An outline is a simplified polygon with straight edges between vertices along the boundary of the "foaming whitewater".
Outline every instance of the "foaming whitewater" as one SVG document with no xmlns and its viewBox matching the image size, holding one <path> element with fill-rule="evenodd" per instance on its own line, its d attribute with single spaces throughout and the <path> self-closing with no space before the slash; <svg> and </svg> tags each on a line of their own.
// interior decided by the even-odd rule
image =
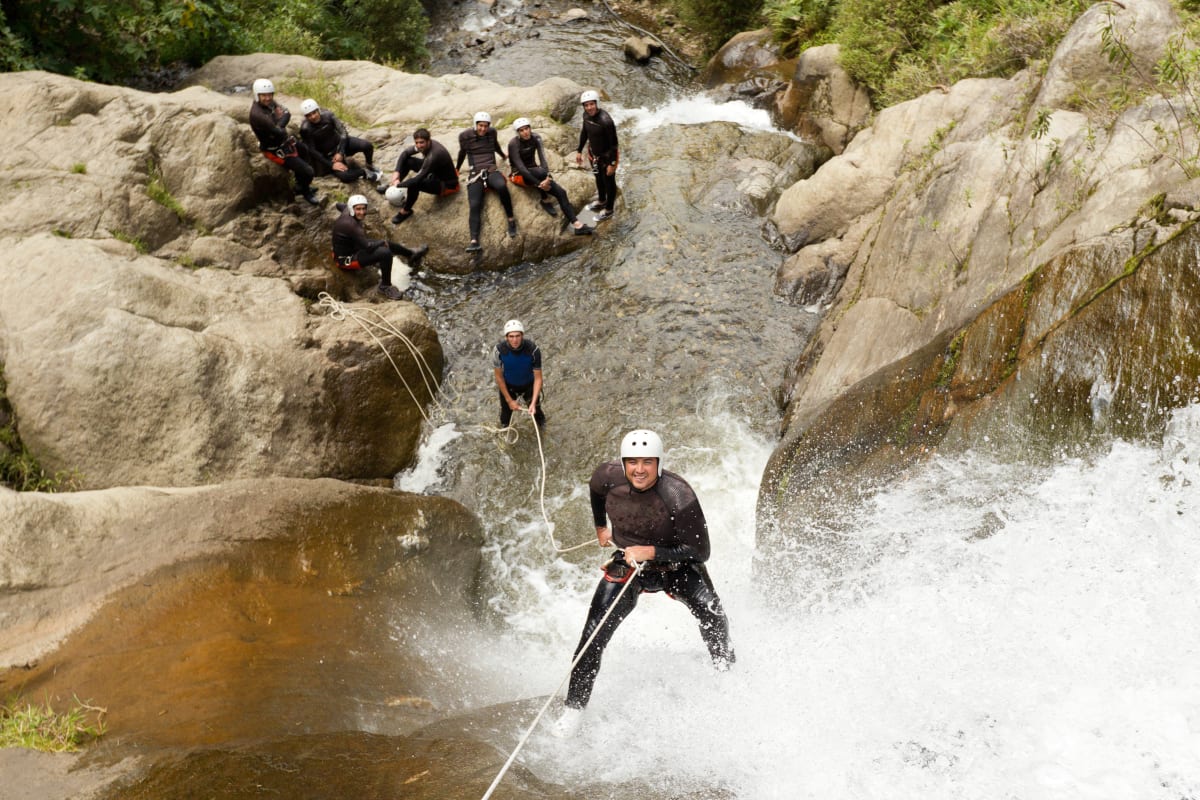
<svg viewBox="0 0 1200 800">
<path fill-rule="evenodd" d="M 778 798 L 1186 798 L 1200 795 L 1200 559 L 1200 408 L 1180 412 L 1161 449 L 1116 442 L 1102 457 L 1037 469 L 975 456 L 934 460 L 854 513 L 854 543 L 839 564 L 797 568 L 796 583 L 810 589 L 782 606 L 756 584 L 753 566 L 756 487 L 771 448 L 716 405 L 681 423 L 688 433 L 668 433 L 667 465 L 689 479 L 703 503 L 714 541 L 710 571 L 730 614 L 738 661 L 731 674 L 714 673 L 690 614 L 662 595 L 645 595 L 609 646 L 583 732 L 566 742 L 539 731 L 522 753 L 521 761 L 544 779 L 570 785 L 646 783 L 665 798 L 714 789 L 747 800 Z M 549 694 L 565 676 L 602 558 L 596 549 L 575 561 L 549 556 L 533 525 L 504 542 L 493 542 L 488 561 L 521 591 L 492 599 L 508 630 L 480 655 L 479 671 L 503 674 L 475 700 L 510 700 Z M 530 720 L 511 719 L 513 744 Z M 587 500 L 579 493 L 557 500 L 558 508 Z"/>
<path fill-rule="evenodd" d="M 799 140 L 795 135 L 779 129 L 772 123 L 769 112 L 754 107 L 743 101 L 718 102 L 709 97 L 701 95 L 692 95 L 672 100 L 657 108 L 625 108 L 609 104 L 603 105 L 623 131 L 629 131 L 636 136 L 669 125 L 690 125 L 721 121 L 734 123 L 747 130 L 770 132 Z"/>
</svg>

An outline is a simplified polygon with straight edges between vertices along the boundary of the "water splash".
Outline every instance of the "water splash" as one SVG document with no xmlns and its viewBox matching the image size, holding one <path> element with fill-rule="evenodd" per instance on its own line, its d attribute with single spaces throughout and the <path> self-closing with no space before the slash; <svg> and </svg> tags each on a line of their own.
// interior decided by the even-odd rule
<svg viewBox="0 0 1200 800">
<path fill-rule="evenodd" d="M 718 102 L 709 97 L 700 94 L 673 99 L 656 108 L 626 108 L 610 104 L 604 106 L 623 131 L 629 131 L 634 135 L 644 134 L 661 127 L 673 125 L 690 125 L 722 121 L 734 123 L 747 130 L 769 132 L 790 137 L 796 141 L 802 141 L 793 134 L 775 127 L 768 111 L 754 107 L 743 101 Z"/>
<path fill-rule="evenodd" d="M 974 797 L 1101 798 L 1182 798 L 1200 793 L 1200 687 L 1192 678 L 1200 651 L 1200 541 L 1194 530 L 1200 509 L 1199 410 L 1180 411 L 1161 450 L 1119 443 L 1096 462 L 1072 461 L 1040 472 L 975 457 L 936 461 L 876 498 L 855 517 L 855 534 L 869 558 L 847 564 L 823 603 L 775 606 L 755 585 L 752 563 L 754 490 L 769 448 L 732 419 L 698 423 L 691 440 L 709 444 L 668 449 L 668 456 L 694 484 L 708 513 L 714 538 L 713 576 L 730 612 L 739 659 L 734 673 L 714 674 L 689 614 L 662 596 L 645 596 L 608 650 L 583 734 L 565 743 L 543 736 L 532 742 L 524 759 L 541 777 L 567 784 L 646 780 L 666 797 L 716 788 L 742 798 Z M 567 576 L 571 590 L 511 613 L 520 626 L 563 635 L 556 665 L 545 643 L 527 671 L 526 694 L 551 691 L 566 666 L 594 578 L 547 570 L 539 578 L 549 586 Z"/>
</svg>

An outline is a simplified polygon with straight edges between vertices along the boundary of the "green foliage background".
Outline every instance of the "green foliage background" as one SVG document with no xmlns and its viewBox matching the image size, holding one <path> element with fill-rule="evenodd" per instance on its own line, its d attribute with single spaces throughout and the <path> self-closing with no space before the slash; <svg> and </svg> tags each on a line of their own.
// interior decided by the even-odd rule
<svg viewBox="0 0 1200 800">
<path fill-rule="evenodd" d="M 855 79 L 867 86 L 877 107 L 889 106 L 968 77 L 1008 77 L 1025 68 L 1045 62 L 1073 22 L 1094 0 L 764 0 L 762 14 L 787 52 L 798 52 L 810 46 L 834 42 L 842 46 L 842 64 Z"/>
<path fill-rule="evenodd" d="M 796 54 L 809 47 L 834 42 L 841 44 L 841 65 L 859 82 L 868 88 L 877 107 L 892 105 L 968 77 L 1008 77 L 1025 68 L 1046 62 L 1072 22 L 1095 0 L 671 0 L 683 21 L 703 35 L 713 51 L 739 31 L 769 26 L 786 54 Z M 1200 6 L 1200 0 L 1178 0 L 1181 7 Z"/>
<path fill-rule="evenodd" d="M 6 71 L 36 68 L 112 83 L 124 82 L 140 72 L 181 61 L 198 65 L 218 55 L 257 52 L 295 53 L 323 59 L 354 59 L 373 60 L 408 69 L 418 68 L 428 55 L 424 42 L 429 20 L 419 0 L 254 0 L 3 0 L 0 4 L 0 67 Z"/>
</svg>

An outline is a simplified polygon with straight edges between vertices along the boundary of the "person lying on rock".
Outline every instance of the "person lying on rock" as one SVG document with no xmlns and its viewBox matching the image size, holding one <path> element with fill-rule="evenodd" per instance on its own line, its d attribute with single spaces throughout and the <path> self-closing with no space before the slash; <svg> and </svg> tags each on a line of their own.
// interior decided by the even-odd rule
<svg viewBox="0 0 1200 800">
<path fill-rule="evenodd" d="M 469 205 L 469 219 L 470 241 L 465 249 L 469 252 L 478 252 L 482 249 L 480 243 L 480 229 L 485 190 L 491 189 L 500 199 L 507 217 L 509 238 L 517 236 L 517 227 L 510 195 L 505 177 L 498 169 L 495 156 L 507 157 L 499 145 L 497 133 L 491 126 L 491 116 L 486 112 L 479 112 L 474 115 L 474 126 L 460 132 L 456 169 L 460 169 L 465 158 L 469 160 L 470 169 L 467 185 Z"/>
<path fill-rule="evenodd" d="M 407 192 L 401 208 L 392 219 L 392 224 L 400 224 L 412 216 L 414 205 L 420 192 L 428 193 L 438 197 L 448 196 L 460 191 L 458 172 L 448 151 L 441 143 L 432 140 L 430 132 L 423 127 L 413 133 L 414 143 L 399 154 L 395 170 L 390 177 L 389 186 L 405 188 Z M 413 177 L 405 179 L 411 172 Z M 380 190 L 385 193 L 386 187 Z"/>
<path fill-rule="evenodd" d="M 377 181 L 382 174 L 375 169 L 373 162 L 374 146 L 370 141 L 349 135 L 344 123 L 330 110 L 322 109 L 314 99 L 309 98 L 302 102 L 300 109 L 304 119 L 300 128 L 300 139 L 308 146 L 314 167 L 319 174 L 331 174 L 343 183 L 351 183 L 363 177 L 370 181 Z M 366 157 L 366 169 L 349 161 L 349 157 L 360 153 Z"/>
<path fill-rule="evenodd" d="M 588 159 L 593 172 L 597 189 L 597 199 L 587 207 L 596 213 L 596 220 L 601 221 L 613 217 L 617 192 L 616 173 L 619 162 L 619 144 L 615 124 L 609 114 L 598 106 L 599 94 L 594 90 L 587 90 L 581 96 L 583 111 L 583 122 L 576 154 L 576 164 L 582 164 L 583 152 L 586 145 Z"/>
<path fill-rule="evenodd" d="M 289 110 L 274 101 L 275 88 L 269 79 L 260 78 L 253 81 L 253 91 L 255 98 L 250 111 L 249 120 L 252 129 L 258 139 L 263 156 L 291 171 L 294 177 L 298 192 L 312 206 L 320 203 L 311 186 L 315 172 L 309 163 L 310 154 L 306 145 L 298 142 L 286 129 L 291 117 Z"/>
<path fill-rule="evenodd" d="M 402 244 L 381 240 L 368 239 L 365 233 L 363 220 L 368 209 L 368 199 L 362 195 L 352 195 L 345 204 L 338 203 L 337 208 L 342 212 L 332 226 L 332 250 L 335 263 L 340 270 L 355 270 L 374 265 L 379 267 L 381 276 L 378 292 L 392 301 L 401 299 L 401 293 L 391 282 L 392 258 L 396 255 L 405 258 L 412 273 L 416 273 L 428 249 L 426 244 L 413 251 Z"/>
<path fill-rule="evenodd" d="M 594 230 L 579 220 L 564 188 L 554 181 L 550 175 L 541 136 L 532 131 L 530 120 L 521 116 L 512 124 L 516 134 L 508 144 L 508 158 L 512 171 L 510 177 L 515 185 L 539 189 L 541 207 L 553 217 L 556 213 L 553 202 L 555 198 L 576 235 L 590 235 Z"/>
</svg>

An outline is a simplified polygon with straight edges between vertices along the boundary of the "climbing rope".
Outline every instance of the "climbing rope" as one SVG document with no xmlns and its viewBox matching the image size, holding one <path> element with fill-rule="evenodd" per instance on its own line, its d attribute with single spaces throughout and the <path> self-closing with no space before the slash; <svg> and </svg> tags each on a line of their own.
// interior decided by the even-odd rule
<svg viewBox="0 0 1200 800">
<path fill-rule="evenodd" d="M 621 590 L 592 633 L 580 648 L 563 679 L 549 696 L 481 799 L 488 800 L 506 773 L 552 703 L 569 679 L 573 671 L 585 654 L 593 641 L 602 629 L 608 618 L 619 605 L 622 597 L 639 574 L 642 568 L 642 562 L 631 562 L 634 573 L 624 584 Z"/>
<path fill-rule="evenodd" d="M 326 292 L 321 292 L 318 296 L 318 307 L 329 310 L 330 318 L 341 321 L 350 320 L 358 325 L 378 344 L 401 381 L 413 402 L 427 423 L 432 424 L 432 419 L 426 412 L 399 368 L 377 331 L 395 337 L 403 343 L 416 363 L 431 402 L 442 414 L 446 411 L 437 399 L 437 391 L 441 388 L 437 377 L 420 351 L 412 341 L 392 323 L 373 309 L 352 308 L 336 300 Z"/>
<path fill-rule="evenodd" d="M 382 350 L 403 384 L 413 402 L 427 423 L 433 424 L 432 418 L 427 414 L 380 336 L 377 332 L 394 337 L 403 343 L 416 362 L 427 392 L 439 415 L 444 418 L 449 417 L 448 409 L 438 401 L 436 394 L 441 386 L 428 363 L 414 343 L 392 323 L 374 310 L 351 307 L 336 300 L 326 292 L 320 292 L 317 306 L 328 311 L 331 318 L 340 321 L 352 321 L 365 331 Z M 554 523 L 550 520 L 546 507 L 545 495 L 546 479 L 546 459 L 539 427 L 530 415 L 526 413 L 519 416 L 528 416 L 533 424 L 537 441 L 540 463 L 540 510 L 545 524 L 548 540 L 553 551 L 560 554 L 574 551 L 599 542 L 590 537 L 578 544 L 567 547 L 560 547 L 554 537 Z M 481 425 L 477 427 L 481 430 L 502 436 L 509 445 L 515 444 L 519 438 L 518 430 L 511 423 L 506 428 L 497 428 Z"/>
<path fill-rule="evenodd" d="M 645 30 L 631 23 L 620 15 L 609 5 L 608 0 L 602 0 L 603 4 L 610 14 L 623 24 L 632 29 L 658 42 L 666 53 L 670 56 L 679 64 L 685 68 L 693 72 L 697 71 L 697 68 L 684 60 L 673 52 L 660 37 Z"/>
<path fill-rule="evenodd" d="M 327 310 L 331 318 L 340 321 L 352 321 L 365 331 L 382 350 L 426 422 L 432 424 L 432 419 L 425 412 L 415 393 L 403 375 L 379 333 L 394 337 L 403 343 L 416 362 L 431 401 L 442 415 L 446 416 L 446 408 L 437 400 L 436 393 L 441 387 L 428 363 L 414 343 L 393 324 L 373 309 L 353 308 L 336 300 L 327 293 L 323 292 L 318 295 L 318 307 Z M 555 698 L 569 679 L 571 674 L 641 569 L 642 563 L 632 562 L 634 575 L 625 583 L 614 602 L 602 617 L 596 628 L 583 645 L 574 659 L 567 674 L 549 697 L 501 769 L 482 799 L 488 800 L 510 767 Z M 531 414 L 526 413 L 519 416 L 529 416 L 536 436 L 540 462 L 540 490 L 539 503 L 551 548 L 557 553 L 567 553 L 600 542 L 590 537 L 579 544 L 568 547 L 560 547 L 554 537 L 554 525 L 549 518 L 545 503 L 546 461 L 540 428 Z M 502 436 L 512 445 L 519 439 L 519 433 L 511 422 L 506 428 L 477 427 L 483 430 Z"/>
</svg>

